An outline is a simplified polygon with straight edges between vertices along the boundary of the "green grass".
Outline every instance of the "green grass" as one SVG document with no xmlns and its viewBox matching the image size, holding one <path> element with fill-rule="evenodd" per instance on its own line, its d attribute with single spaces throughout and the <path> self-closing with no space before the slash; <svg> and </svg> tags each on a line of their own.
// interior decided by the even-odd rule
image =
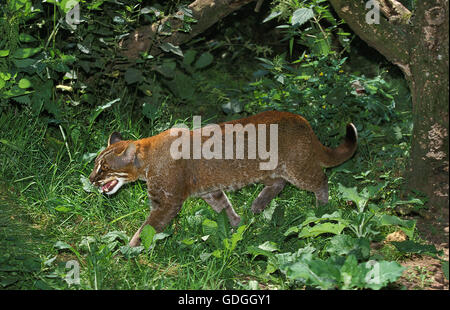
<svg viewBox="0 0 450 310">
<path fill-rule="evenodd" d="M 339 210 L 343 211 L 343 218 L 349 217 L 355 207 L 347 205 L 337 192 L 338 182 L 350 186 L 357 183 L 353 177 L 368 168 L 360 167 L 351 173 L 333 172 L 330 181 L 331 203 L 316 211 L 314 207 L 314 194 L 288 186 L 262 214 L 254 216 L 250 210 L 251 202 L 262 189 L 262 185 L 251 185 L 238 192 L 229 193 L 230 200 L 241 217 L 246 228 L 235 249 L 226 254 L 220 242 L 215 244 L 209 240 L 202 240 L 205 235 L 202 223 L 207 219 L 217 222 L 224 227 L 231 238 L 230 228 L 221 214 L 217 214 L 201 199 L 188 199 L 179 215 L 165 231 L 169 235 L 156 242 L 152 248 L 132 257 L 126 257 L 119 249 L 126 244 L 126 240 L 105 241 L 102 237 L 109 232 L 122 231 L 130 238 L 148 214 L 148 202 L 145 182 L 138 182 L 127 185 L 115 195 L 110 197 L 84 191 L 80 180 L 80 176 L 87 176 L 92 168 L 92 162 L 82 158 L 84 154 L 97 152 L 105 143 L 110 128 L 119 129 L 134 137 L 140 137 L 149 127 L 142 118 L 135 123 L 127 121 L 131 116 L 116 109 L 101 116 L 88 136 L 79 137 L 77 144 L 70 143 L 71 162 L 59 128 L 28 117 L 23 113 L 15 117 L 7 114 L 2 114 L 2 183 L 1 220 L 2 224 L 1 285 L 7 288 L 22 289 L 27 288 L 80 289 L 247 289 L 257 281 L 259 287 L 286 289 L 304 286 L 288 278 L 281 271 L 267 272 L 268 261 L 266 255 L 254 255 L 248 250 L 269 241 L 277 245 L 276 253 L 294 252 L 308 244 L 317 247 L 318 257 L 327 257 L 325 247 L 334 234 L 328 234 L 302 239 L 293 235 L 287 236 L 283 235 L 289 228 L 300 224 L 312 209 L 317 217 Z M 64 280 L 68 271 L 64 263 L 76 259 L 80 265 L 80 284 L 69 286 Z M 361 145 L 361 152 L 344 167 L 356 169 L 366 146 Z M 53 246 L 58 240 L 66 243 L 74 249 L 58 249 Z M 223 250 L 221 257 L 207 256 L 216 250 Z M 94 241 L 83 246 L 83 242 L 89 235 Z M 26 217 L 26 221 L 16 219 L 9 221 L 11 217 L 18 218 Z M 25 268 L 20 262 L 21 257 L 27 264 Z M 349 230 L 344 230 L 344 234 L 351 234 Z M 160 120 L 166 125 L 168 120 Z"/>
<path fill-rule="evenodd" d="M 156 134 L 179 122 L 192 123 L 192 115 L 202 114 L 204 122 L 216 122 L 239 117 L 244 115 L 224 115 L 221 111 L 221 101 L 205 103 L 219 93 L 212 90 L 217 83 L 224 89 L 240 89 L 243 82 L 218 66 L 202 72 L 198 81 L 200 88 L 189 102 L 179 103 L 175 97 L 167 94 L 152 120 L 144 117 L 140 106 L 133 103 L 141 99 L 125 87 L 121 93 L 120 101 L 96 115 L 96 120 L 92 121 L 93 110 L 92 106 L 60 107 L 63 118 L 71 121 L 56 121 L 44 114 L 37 117 L 25 108 L 12 107 L 0 115 L 0 197 L 1 251 L 0 286 L 9 289 L 239 289 L 259 288 L 294 289 L 309 287 L 330 288 L 381 288 L 396 279 L 384 279 L 381 286 L 372 286 L 356 275 L 369 272 L 365 265 L 370 260 L 378 261 L 386 274 L 394 274 L 401 269 L 390 261 L 399 261 L 407 254 L 391 249 L 372 251 L 366 246 L 371 242 L 380 242 L 389 233 L 399 229 L 409 231 L 412 238 L 417 238 L 413 229 L 399 220 L 392 225 L 383 222 L 383 214 L 395 215 L 396 202 L 410 199 L 401 188 L 402 182 L 400 174 L 408 155 L 409 114 L 399 109 L 389 111 L 381 107 L 383 97 L 368 96 L 356 104 L 349 98 L 342 107 L 299 106 L 296 113 L 308 113 L 313 128 L 323 143 L 334 146 L 343 138 L 334 128 L 341 123 L 340 115 L 345 115 L 361 127 L 358 151 L 352 159 L 339 167 L 328 170 L 331 203 L 316 209 L 314 194 L 288 185 L 261 215 L 253 215 L 249 207 L 261 190 L 263 185 L 250 185 L 237 192 L 227 193 L 242 221 L 242 229 L 232 231 L 224 215 L 215 213 L 203 200 L 191 198 L 186 201 L 180 213 L 151 246 L 133 253 L 125 245 L 148 215 L 149 208 L 145 182 L 140 181 L 124 186 L 116 195 L 108 196 L 86 191 L 80 179 L 89 175 L 93 166 L 93 156 L 105 145 L 111 131 L 121 131 L 126 138 L 136 139 Z M 271 107 L 266 98 L 276 98 L 280 92 L 296 101 L 295 92 L 260 87 L 256 89 L 246 88 L 238 93 L 243 107 L 254 113 Z M 69 284 L 65 277 L 72 271 L 65 264 L 74 260 L 80 267 L 80 284 Z M 327 80 L 308 90 L 313 99 L 322 101 L 323 88 L 332 87 Z M 343 273 L 354 273 L 354 283 L 344 283 Z M 320 275 L 319 280 L 307 277 L 302 267 Z M 365 104 L 379 107 L 379 114 L 364 110 Z M 309 233 L 315 227 L 326 230 L 319 234 Z M 340 225 L 346 226 L 343 230 L 335 230 Z M 390 123 L 381 120 L 390 117 Z M 379 123 L 368 122 L 372 118 Z"/>
<path fill-rule="evenodd" d="M 268 51 L 272 48 L 253 41 L 255 22 L 262 29 L 256 17 L 235 20 L 234 14 L 204 37 L 182 46 L 185 58 L 169 53 L 150 59 L 141 59 L 127 69 L 120 71 L 108 65 L 122 62 L 116 50 L 117 38 L 141 25 L 144 20 L 136 17 L 141 7 L 133 4 L 128 10 L 120 3 L 97 1 L 102 10 L 87 9 L 88 2 L 81 5 L 89 21 L 80 24 L 74 34 L 55 25 L 60 15 L 55 4 L 43 4 L 41 11 L 34 12 L 22 2 L 5 10 L 4 27 L 8 32 L 3 50 L 10 49 L 10 56 L 0 58 L 1 92 L 0 97 L 0 288 L 11 289 L 221 289 L 382 288 L 395 281 L 401 268 L 395 263 L 410 255 L 390 246 L 371 251 L 368 244 L 381 242 L 387 234 L 402 229 L 414 241 L 419 241 L 412 222 L 399 219 L 398 205 L 422 210 L 424 199 L 414 200 L 403 188 L 402 174 L 408 157 L 412 122 L 410 94 L 401 73 L 370 55 L 370 50 L 359 47 L 353 48 L 348 64 L 334 54 L 316 53 L 295 40 L 296 56 L 260 54 L 255 50 Z M 315 209 L 315 195 L 288 185 L 263 213 L 255 216 L 250 211 L 251 203 L 262 189 L 262 185 L 250 185 L 238 192 L 228 193 L 230 200 L 243 221 L 240 228 L 232 231 L 224 215 L 215 213 L 202 199 L 188 199 L 177 217 L 156 240 L 150 240 L 148 249 L 129 250 L 125 245 L 148 215 L 149 209 L 145 182 L 139 181 L 125 186 L 112 197 L 86 191 L 81 180 L 89 175 L 93 166 L 92 157 L 104 146 L 111 131 L 120 131 L 126 138 L 137 139 L 157 134 L 179 122 L 192 125 L 192 115 L 200 115 L 205 123 L 241 118 L 268 109 L 285 110 L 301 114 L 309 120 L 316 134 L 324 144 L 334 147 L 340 143 L 346 123 L 353 122 L 358 127 L 359 143 L 357 153 L 350 161 L 326 172 L 329 177 L 330 203 Z M 65 266 L 71 260 L 80 266 L 80 283 L 70 285 L 66 278 L 73 270 Z M 41 50 L 18 62 L 12 56 L 18 48 Z M 109 12 L 121 12 L 128 22 L 124 24 L 112 22 Z M 366 93 L 360 97 L 352 86 L 355 79 L 365 85 Z M 23 34 L 35 37 L 35 42 L 21 42 L 17 39 Z M 55 91 L 56 85 L 72 86 L 72 92 Z M 22 79 L 31 81 L 31 88 L 17 88 Z M 200 67 L 194 64 L 205 54 L 209 60 Z M 378 269 L 379 285 L 368 278 Z M 167 13 L 175 6 L 168 1 L 163 10 Z M 81 51 L 78 44 L 90 49 L 89 55 Z M 368 261 L 376 261 L 378 265 L 367 267 Z M 30 61 L 40 65 L 23 65 Z M 304 51 L 309 57 L 299 56 Z"/>
</svg>

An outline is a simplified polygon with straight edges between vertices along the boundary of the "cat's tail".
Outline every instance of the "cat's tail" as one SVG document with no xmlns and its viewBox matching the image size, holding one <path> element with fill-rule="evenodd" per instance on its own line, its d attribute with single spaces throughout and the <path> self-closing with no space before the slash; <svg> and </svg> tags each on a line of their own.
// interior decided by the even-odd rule
<svg viewBox="0 0 450 310">
<path fill-rule="evenodd" d="M 333 167 L 341 164 L 351 158 L 356 150 L 358 137 L 357 130 L 355 126 L 350 122 L 346 127 L 346 136 L 344 140 L 338 147 L 333 149 L 326 147 L 322 145 L 323 152 L 319 155 L 319 161 L 323 167 Z"/>
</svg>

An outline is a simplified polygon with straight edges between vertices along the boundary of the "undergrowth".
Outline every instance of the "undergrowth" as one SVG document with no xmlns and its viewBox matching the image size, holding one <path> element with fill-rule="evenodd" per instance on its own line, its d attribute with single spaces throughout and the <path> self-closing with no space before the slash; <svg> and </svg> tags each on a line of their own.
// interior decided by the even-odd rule
<svg viewBox="0 0 450 310">
<path fill-rule="evenodd" d="M 224 22 L 225 34 L 208 41 L 201 39 L 185 45 L 182 58 L 177 47 L 157 59 L 145 54 L 134 66 L 121 71 L 104 69 L 117 59 L 116 48 L 122 34 L 140 23 L 150 23 L 171 12 L 172 1 L 165 7 L 148 9 L 111 2 L 95 1 L 89 5 L 85 20 L 74 33 L 56 16 L 61 8 L 46 3 L 31 8 L 28 1 L 17 1 L 17 6 L 4 6 L 2 23 L 18 17 L 18 21 L 1 30 L 14 34 L 0 44 L 0 178 L 0 253 L 0 286 L 10 289 L 297 289 L 302 288 L 377 289 L 392 287 L 403 271 L 400 262 L 412 253 L 438 255 L 434 247 L 423 245 L 416 232 L 415 220 L 399 217 L 398 206 L 407 207 L 414 213 L 425 208 L 426 197 L 404 191 L 402 174 L 409 152 L 411 127 L 410 96 L 404 80 L 387 64 L 367 64 L 376 75 L 366 74 L 346 64 L 351 40 L 326 9 L 294 8 L 287 27 L 288 52 L 275 55 L 272 49 L 242 36 L 245 29 Z M 205 123 L 236 119 L 271 109 L 290 111 L 306 117 L 323 144 L 334 147 L 343 139 L 345 125 L 352 121 L 359 131 L 358 149 L 354 157 L 343 165 L 326 171 L 329 177 L 330 203 L 316 209 L 314 195 L 288 185 L 261 215 L 253 215 L 249 207 L 263 187 L 258 184 L 250 185 L 237 192 L 226 193 L 243 222 L 237 229 L 232 230 L 225 215 L 216 213 L 201 199 L 188 198 L 176 219 L 160 234 L 148 226 L 142 234 L 143 246 L 129 249 L 127 242 L 149 213 L 146 183 L 139 181 L 125 186 L 115 195 L 108 197 L 91 190 L 86 180 L 93 167 L 93 161 L 112 131 L 120 131 L 125 138 L 136 139 L 157 134 L 180 122 L 191 124 L 193 115 L 202 115 Z M 320 49 L 314 48 L 296 32 L 304 24 L 318 30 L 322 17 L 332 23 L 320 39 Z M 328 39 L 335 31 L 342 38 L 343 50 L 335 53 Z M 409 240 L 384 244 L 386 236 L 400 230 Z M 45 20 L 52 28 L 23 27 L 30 19 Z M 56 40 L 62 33 L 69 33 L 67 40 Z M 114 18 L 97 8 L 101 6 Z"/>
</svg>

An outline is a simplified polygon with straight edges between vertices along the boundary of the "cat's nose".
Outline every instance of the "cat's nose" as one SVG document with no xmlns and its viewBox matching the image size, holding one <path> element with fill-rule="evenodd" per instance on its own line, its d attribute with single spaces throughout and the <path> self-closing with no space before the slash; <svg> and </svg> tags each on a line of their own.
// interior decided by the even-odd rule
<svg viewBox="0 0 450 310">
<path fill-rule="evenodd" d="M 89 181 L 93 184 L 95 182 L 95 178 L 96 179 L 94 174 L 92 172 L 89 177 Z"/>
</svg>

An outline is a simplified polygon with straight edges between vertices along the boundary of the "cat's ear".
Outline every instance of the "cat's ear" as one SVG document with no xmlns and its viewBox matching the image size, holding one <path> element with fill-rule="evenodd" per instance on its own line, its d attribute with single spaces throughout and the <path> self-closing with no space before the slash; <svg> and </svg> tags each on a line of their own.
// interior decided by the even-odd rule
<svg viewBox="0 0 450 310">
<path fill-rule="evenodd" d="M 127 146 L 121 153 L 116 155 L 112 157 L 112 167 L 118 169 L 120 169 L 131 164 L 135 164 L 136 160 L 136 145 L 132 142 L 130 142 Z"/>
<path fill-rule="evenodd" d="M 122 156 L 124 162 L 129 162 L 134 161 L 136 154 L 136 145 L 132 142 L 130 142 L 127 147 L 123 152 L 121 155 L 121 158 Z"/>
<path fill-rule="evenodd" d="M 109 137 L 108 142 L 108 146 L 109 146 L 115 143 L 123 140 L 123 139 L 120 133 L 118 132 L 113 132 Z"/>
</svg>

